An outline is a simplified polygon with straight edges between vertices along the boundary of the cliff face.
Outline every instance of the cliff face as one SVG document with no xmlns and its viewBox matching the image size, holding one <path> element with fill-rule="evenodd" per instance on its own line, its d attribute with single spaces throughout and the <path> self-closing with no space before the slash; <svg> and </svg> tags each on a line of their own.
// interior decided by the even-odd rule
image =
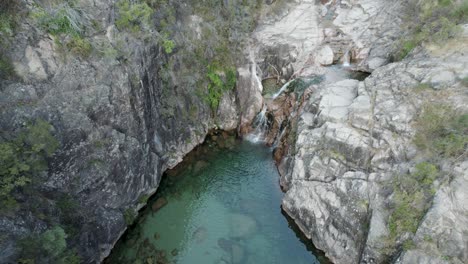
<svg viewBox="0 0 468 264">
<path fill-rule="evenodd" d="M 307 77 L 321 75 L 327 72 L 321 65 L 327 65 L 340 60 L 343 65 L 350 58 L 356 62 L 352 69 L 371 71 L 371 75 L 363 81 L 344 78 L 326 78 L 321 84 L 311 85 L 305 90 L 306 100 L 289 117 L 289 136 L 281 141 L 289 150 L 280 163 L 281 183 L 286 191 L 282 207 L 296 222 L 304 233 L 335 263 L 463 263 L 467 261 L 466 226 L 466 195 L 461 189 L 466 183 L 466 125 L 462 119 L 466 118 L 466 60 L 466 30 L 458 38 L 437 46 L 428 45 L 415 51 L 401 62 L 390 63 L 390 58 L 399 37 L 403 34 L 398 17 L 407 6 L 397 1 L 324 1 L 320 4 L 300 0 L 280 21 L 260 28 L 256 34 L 265 50 L 271 50 L 275 43 L 279 53 L 287 51 L 281 63 L 292 68 L 286 76 Z M 455 155 L 451 155 L 442 142 L 457 134 L 461 137 Z M 447 126 L 454 117 L 461 129 L 448 128 L 453 132 L 434 133 L 437 126 Z M 277 110 L 273 107 L 274 122 L 282 122 Z M 282 34 L 284 27 L 294 29 Z M 306 46 L 301 38 L 309 40 Z"/>
<path fill-rule="evenodd" d="M 0 124 L 3 143 L 30 124 L 43 119 L 51 125 L 50 133 L 59 141 L 59 147 L 52 157 L 47 158 L 48 169 L 35 176 L 34 183 L 11 193 L 19 206 L 0 215 L 1 244 L 0 263 L 16 262 L 21 255 L 19 240 L 31 240 L 52 226 L 61 226 L 67 233 L 67 248 L 76 250 L 82 261 L 87 263 L 96 262 L 105 257 L 134 216 L 137 209 L 145 204 L 147 197 L 156 191 L 163 172 L 181 161 L 183 156 L 203 141 L 208 130 L 215 128 L 234 130 L 239 123 L 241 112 L 249 108 L 241 109 L 237 98 L 249 97 L 252 92 L 252 70 L 242 51 L 243 39 L 250 29 L 255 18 L 256 3 L 244 4 L 233 1 L 210 8 L 208 3 L 177 1 L 162 2 L 153 8 L 152 19 L 147 25 L 141 21 L 133 21 L 138 30 L 115 25 L 124 14 L 125 7 L 111 1 L 77 1 L 72 9 L 93 26 L 85 25 L 86 31 L 78 38 L 92 46 L 77 53 L 71 42 L 76 35 L 56 34 L 35 18 L 43 11 L 50 15 L 64 6 L 47 1 L 37 2 L 42 9 L 30 1 L 23 1 L 20 7 L 25 19 L 16 21 L 15 33 L 7 38 L 8 45 L 2 48 L 3 55 L 8 58 L 17 76 L 0 81 Z M 238 65 L 240 79 L 237 86 L 223 90 L 218 107 L 211 105 L 210 74 L 225 83 L 227 68 L 232 67 L 235 74 Z M 253 114 L 249 117 L 243 117 L 244 124 L 250 123 Z M 225 30 L 227 22 L 235 26 L 233 30 Z M 216 69 L 206 70 L 211 66 Z"/>
</svg>

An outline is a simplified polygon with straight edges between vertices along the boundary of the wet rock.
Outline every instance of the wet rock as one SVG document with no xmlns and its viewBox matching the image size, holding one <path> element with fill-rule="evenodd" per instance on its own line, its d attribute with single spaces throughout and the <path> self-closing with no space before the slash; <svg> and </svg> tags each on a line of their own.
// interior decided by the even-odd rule
<svg viewBox="0 0 468 264">
<path fill-rule="evenodd" d="M 243 263 L 243 261 L 245 257 L 245 252 L 244 248 L 240 245 L 236 243 L 232 245 L 231 250 L 232 258 L 232 262 L 237 264 L 238 263 Z"/>
<path fill-rule="evenodd" d="M 237 89 L 236 87 L 238 101 L 242 110 L 240 120 L 241 124 L 240 125 L 241 134 L 242 133 L 248 132 L 251 123 L 257 114 L 261 111 L 263 104 L 262 90 L 261 84 L 256 73 L 256 69 L 249 65 L 239 68 L 238 67 Z"/>
<path fill-rule="evenodd" d="M 156 232 L 153 237 L 154 237 L 155 241 L 156 240 L 160 239 L 160 234 Z"/>
<path fill-rule="evenodd" d="M 245 258 L 245 249 L 238 243 L 232 240 L 221 238 L 217 241 L 218 245 L 218 246 L 226 252 L 227 252 L 231 260 L 230 262 L 233 263 L 243 263 L 243 262 Z"/>
<path fill-rule="evenodd" d="M 257 224 L 255 220 L 251 217 L 247 215 L 239 214 L 230 214 L 228 220 L 229 218 L 229 225 L 230 231 L 229 233 L 231 237 L 241 238 L 242 237 L 244 238 L 253 235 L 257 230 Z"/>
<path fill-rule="evenodd" d="M 200 160 L 196 162 L 194 166 L 193 172 L 196 174 L 198 174 L 200 172 L 209 165 L 209 163 L 203 160 Z"/>
<path fill-rule="evenodd" d="M 153 212 L 156 212 L 160 209 L 166 205 L 167 205 L 168 201 L 163 197 L 158 198 L 152 205 L 151 208 Z"/>
<path fill-rule="evenodd" d="M 333 64 L 334 59 L 334 55 L 333 51 L 330 46 L 326 45 L 318 49 L 317 53 L 316 51 L 315 59 L 316 63 L 325 66 Z"/>
<path fill-rule="evenodd" d="M 225 251 L 230 252 L 233 242 L 230 240 L 223 238 L 219 238 L 221 239 L 218 239 L 217 243 L 219 247 Z"/>
<path fill-rule="evenodd" d="M 195 241 L 197 243 L 202 243 L 206 240 L 208 236 L 208 232 L 206 228 L 204 227 L 199 227 L 193 232 L 192 237 Z"/>
</svg>

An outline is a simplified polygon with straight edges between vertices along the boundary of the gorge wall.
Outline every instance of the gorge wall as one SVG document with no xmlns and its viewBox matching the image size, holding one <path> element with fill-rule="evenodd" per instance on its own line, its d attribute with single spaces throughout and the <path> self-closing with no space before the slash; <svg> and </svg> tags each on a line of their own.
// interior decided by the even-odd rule
<svg viewBox="0 0 468 264">
<path fill-rule="evenodd" d="M 139 6 L 140 10 L 152 9 L 154 20 L 146 21 L 121 4 L 127 1 L 93 1 L 58 2 L 54 1 L 21 1 L 16 10 L 25 18 L 16 21 L 14 31 L 3 39 L 2 58 L 7 58 L 15 75 L 2 76 L 0 94 L 0 122 L 2 142 L 13 142 L 17 134 L 43 119 L 49 124 L 48 130 L 58 142 L 58 149 L 46 161 L 48 168 L 31 177 L 33 182 L 10 193 L 15 202 L 13 208 L 2 210 L 0 218 L 0 263 L 16 263 L 18 259 L 35 259 L 41 263 L 63 261 L 69 263 L 68 257 L 53 259 L 41 253 L 40 245 L 35 242 L 45 231 L 57 226 L 64 230 L 68 249 L 72 249 L 83 263 L 95 263 L 107 256 L 114 244 L 136 215 L 136 210 L 144 206 L 148 197 L 156 191 L 163 172 L 179 163 L 186 154 L 203 141 L 209 130 L 219 128 L 226 130 L 235 130 L 241 120 L 248 125 L 258 109 L 251 110 L 251 105 L 255 105 L 254 75 L 248 59 L 243 53 L 243 40 L 254 24 L 257 2 L 244 4 L 239 1 L 230 1 L 222 5 L 195 1 L 159 1 L 150 6 Z M 78 15 L 83 27 L 79 33 L 56 33 L 55 24 L 43 17 L 36 18 L 44 13 L 61 21 L 60 12 Z M 239 81 L 227 87 L 227 75 L 228 71 L 238 72 Z M 129 14 L 132 20 L 126 26 L 122 18 Z M 228 24 L 233 26 L 232 30 L 225 30 Z"/>
<path fill-rule="evenodd" d="M 338 62 L 356 70 L 373 72 L 364 82 L 351 79 L 326 80 L 308 87 L 301 102 L 291 103 L 296 98 L 294 93 L 284 94 L 269 105 L 272 127 L 289 127 L 289 135 L 282 139 L 279 169 L 282 175 L 281 183 L 286 193 L 282 206 L 316 247 L 324 251 L 333 263 L 466 263 L 467 256 L 466 204 L 468 200 L 462 188 L 466 187 L 467 145 L 467 124 L 463 121 L 466 117 L 467 35 L 466 25 L 458 38 L 436 45 L 428 43 L 422 48 L 415 50 L 401 62 L 391 62 L 401 37 L 410 38 L 402 28 L 404 10 L 409 8 L 408 3 L 393 1 L 320 1 L 298 1 L 280 20 L 260 25 L 254 35 L 259 44 L 259 60 L 266 78 L 275 73 L 269 68 L 277 68 L 284 80 L 322 75 L 328 71 L 323 66 Z M 461 129 L 443 128 L 453 117 Z M 459 146 L 454 153 L 445 148 L 453 143 Z M 438 142 L 432 149 L 424 140 Z M 452 136 L 460 137 L 459 143 L 454 142 Z M 459 132 L 440 132 L 446 129 Z"/>
</svg>

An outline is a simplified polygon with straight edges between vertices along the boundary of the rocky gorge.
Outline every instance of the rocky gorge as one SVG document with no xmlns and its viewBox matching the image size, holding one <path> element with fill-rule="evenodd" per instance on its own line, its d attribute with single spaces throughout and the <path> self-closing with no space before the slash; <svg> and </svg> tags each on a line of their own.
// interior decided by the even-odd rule
<svg viewBox="0 0 468 264">
<path fill-rule="evenodd" d="M 39 263 L 101 262 L 109 252 L 150 196 L 155 193 L 164 172 L 180 163 L 185 155 L 204 141 L 206 135 L 216 130 L 236 131 L 239 136 L 252 134 L 262 121 L 261 139 L 275 147 L 274 154 L 281 177 L 279 181 L 285 193 L 281 207 L 296 223 L 304 234 L 334 263 L 468 263 L 468 195 L 467 127 L 468 27 L 460 22 L 459 33 L 440 44 L 426 43 L 414 48 L 401 61 L 394 58 L 402 37 L 408 37 L 404 14 L 409 7 L 405 1 L 366 0 L 226 1 L 216 4 L 212 1 L 140 1 L 139 11 L 152 9 L 151 19 L 120 1 L 22 1 L 15 10 L 27 18 L 16 22 L 11 32 L 1 29 L 3 66 L 0 83 L 0 124 L 3 161 L 11 158 L 3 154 L 22 131 L 32 131 L 28 137 L 37 138 L 38 144 L 23 138 L 22 146 L 38 146 L 48 167 L 29 175 L 28 184 L 18 184 L 9 195 L 16 203 L 8 207 L 3 192 L 0 219 L 0 263 L 26 262 L 34 259 Z M 37 247 L 29 242 L 57 226 L 64 226 L 67 240 L 61 256 L 42 255 L 23 249 Z M 58 15 L 60 11 L 80 17 L 80 32 L 60 31 L 40 14 Z M 47 121 L 46 131 L 36 137 L 33 128 Z M 349 72 L 368 72 L 367 78 L 351 78 Z M 343 65 L 343 76 L 330 69 L 331 64 Z M 44 145 L 54 145 L 58 145 L 49 155 Z M 52 144 L 45 132 L 55 137 Z M 2 188 L 11 183 L 2 179 Z"/>
</svg>

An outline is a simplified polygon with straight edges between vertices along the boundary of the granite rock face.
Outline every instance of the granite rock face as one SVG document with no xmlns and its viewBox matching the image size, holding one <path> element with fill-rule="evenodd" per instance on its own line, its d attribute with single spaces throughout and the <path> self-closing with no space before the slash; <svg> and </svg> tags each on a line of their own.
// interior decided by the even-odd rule
<svg viewBox="0 0 468 264">
<path fill-rule="evenodd" d="M 468 75 L 466 48 L 445 46 L 443 53 L 430 49 L 409 59 L 379 67 L 365 81 L 347 80 L 321 85 L 311 97 L 299 117 L 294 155 L 285 158 L 283 162 L 289 163 L 289 169 L 284 170 L 281 182 L 286 192 L 282 206 L 288 214 L 292 216 L 306 235 L 335 263 L 380 263 L 387 260 L 384 256 L 385 244 L 384 238 L 389 234 L 388 221 L 390 210 L 388 203 L 392 198 L 392 191 L 388 184 L 394 177 L 405 173 L 421 160 L 412 139 L 416 131 L 414 123 L 423 105 L 429 103 L 444 103 L 462 111 L 467 111 L 466 103 L 468 99 L 464 85 L 459 81 Z M 403 252 L 398 262 L 405 263 L 444 263 L 449 260 L 453 263 L 463 263 L 467 261 L 466 222 L 466 177 L 466 160 L 447 164 L 442 173 L 453 173 L 453 180 L 444 184 L 438 189 L 431 207 L 420 224 L 414 238 L 415 248 Z M 416 87 L 424 82 L 431 87 L 429 91 L 421 92 Z M 450 72 L 451 78 L 439 78 L 443 72 Z"/>
<path fill-rule="evenodd" d="M 283 209 L 293 218 L 305 235 L 335 263 L 381 263 L 385 262 L 418 263 L 465 263 L 468 246 L 466 242 L 466 210 L 462 204 L 466 199 L 466 191 L 462 191 L 465 177 L 463 170 L 465 156 L 461 156 L 462 161 L 448 161 L 441 168 L 443 174 L 452 175 L 452 181 L 434 184 L 437 190 L 432 206 L 424 217 L 412 239 L 415 247 L 402 250 L 402 254 L 389 260 L 385 238 L 389 235 L 388 221 L 392 211 L 391 201 L 395 199 L 391 183 L 396 175 L 405 174 L 424 159 L 412 141 L 416 131 L 415 122 L 425 104 L 446 104 L 463 112 L 467 111 L 467 95 L 462 80 L 468 76 L 467 65 L 466 29 L 463 36 L 440 47 L 426 46 L 403 61 L 389 64 L 395 41 L 402 34 L 400 25 L 404 1 L 363 1 L 295 1 L 284 6 L 284 10 L 276 20 L 261 20 L 254 34 L 255 48 L 255 59 L 261 71 L 262 78 L 276 78 L 284 84 L 297 77 L 306 78 L 324 76 L 323 82 L 307 87 L 300 103 L 293 93 L 266 100 L 267 116 L 271 116 L 272 130 L 279 131 L 278 127 L 287 127 L 286 134 L 275 157 L 281 174 L 280 182 L 286 194 L 283 200 Z M 348 79 L 321 66 L 329 63 L 331 56 L 334 63 L 342 64 L 350 69 L 371 72 L 371 76 L 362 81 Z M 284 112 L 290 118 L 284 126 Z M 267 140 L 276 136 L 268 134 Z M 425 92 L 422 87 L 429 87 Z"/>
</svg>

